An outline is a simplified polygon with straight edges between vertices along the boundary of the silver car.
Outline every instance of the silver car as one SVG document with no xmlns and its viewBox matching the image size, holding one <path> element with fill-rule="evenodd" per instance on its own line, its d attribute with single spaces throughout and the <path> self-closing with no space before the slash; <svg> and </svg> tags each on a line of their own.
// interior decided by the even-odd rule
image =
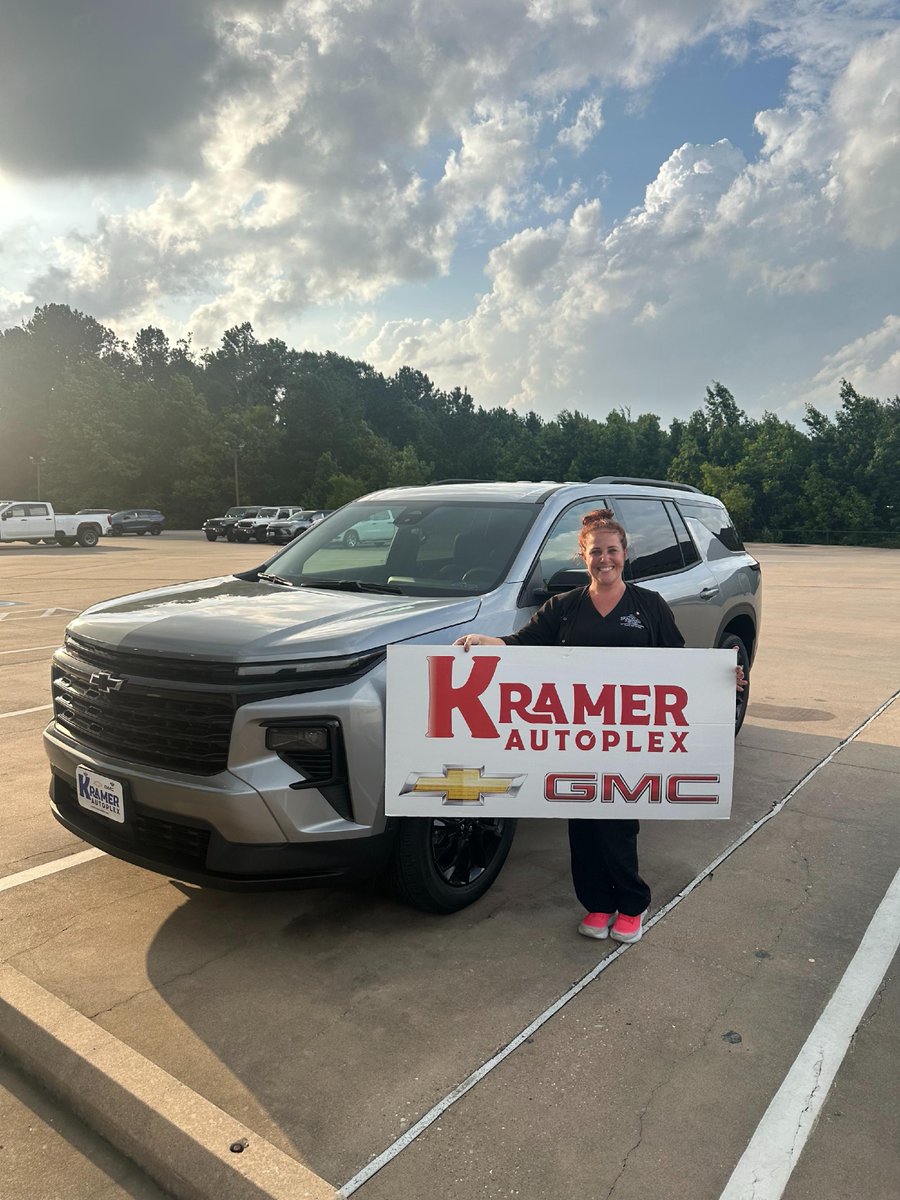
<svg viewBox="0 0 900 1200">
<path fill-rule="evenodd" d="M 394 643 L 446 645 L 468 630 L 504 635 L 523 625 L 547 597 L 588 581 L 574 553 L 583 513 L 599 506 L 610 506 L 630 534 L 627 576 L 659 591 L 670 603 L 689 647 L 734 646 L 748 677 L 757 644 L 761 609 L 760 565 L 746 552 L 721 502 L 686 486 L 604 477 L 587 484 L 527 483 L 442 484 L 380 491 L 337 510 L 255 570 L 131 595 L 92 606 L 71 623 L 51 667 L 54 717 L 43 736 L 51 767 L 52 810 L 62 825 L 113 855 L 185 881 L 227 887 L 330 884 L 344 877 L 387 873 L 401 897 L 422 909 L 450 913 L 474 901 L 490 887 L 509 852 L 515 821 L 384 818 L 385 647 Z M 367 540 L 346 536 L 377 523 L 380 537 Z M 737 698 L 736 729 L 743 719 L 749 688 Z"/>
</svg>

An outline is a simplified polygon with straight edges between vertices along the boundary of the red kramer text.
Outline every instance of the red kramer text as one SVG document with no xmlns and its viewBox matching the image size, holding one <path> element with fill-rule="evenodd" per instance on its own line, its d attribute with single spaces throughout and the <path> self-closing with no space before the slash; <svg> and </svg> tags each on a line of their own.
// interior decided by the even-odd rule
<svg viewBox="0 0 900 1200">
<path fill-rule="evenodd" d="M 506 725 L 521 721 L 531 725 L 583 726 L 587 724 L 630 726 L 688 726 L 684 712 L 688 699 L 686 690 L 679 685 L 603 684 L 593 687 L 577 682 L 561 692 L 553 682 L 541 683 L 536 694 L 531 685 L 501 682 L 497 686 L 499 724 Z M 437 738 L 453 737 L 453 714 L 458 711 L 473 738 L 497 738 L 502 735 L 481 699 L 493 680 L 500 657 L 486 655 L 473 658 L 468 678 L 456 687 L 452 680 L 454 656 L 429 656 L 429 702 L 427 736 Z M 683 750 L 684 734 L 669 733 L 681 743 L 675 749 Z M 614 730 L 604 730 L 596 736 L 601 742 L 610 734 L 615 734 Z"/>
</svg>

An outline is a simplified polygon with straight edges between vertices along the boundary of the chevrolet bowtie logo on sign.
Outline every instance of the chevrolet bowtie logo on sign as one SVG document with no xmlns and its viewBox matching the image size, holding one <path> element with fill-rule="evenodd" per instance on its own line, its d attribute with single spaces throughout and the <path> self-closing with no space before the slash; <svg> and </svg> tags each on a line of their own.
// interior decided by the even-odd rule
<svg viewBox="0 0 900 1200">
<path fill-rule="evenodd" d="M 515 796 L 526 779 L 527 775 L 484 775 L 483 767 L 445 766 L 441 775 L 422 773 L 412 773 L 400 789 L 400 794 L 413 793 L 441 796 L 443 805 L 483 805 L 485 796 Z"/>
</svg>

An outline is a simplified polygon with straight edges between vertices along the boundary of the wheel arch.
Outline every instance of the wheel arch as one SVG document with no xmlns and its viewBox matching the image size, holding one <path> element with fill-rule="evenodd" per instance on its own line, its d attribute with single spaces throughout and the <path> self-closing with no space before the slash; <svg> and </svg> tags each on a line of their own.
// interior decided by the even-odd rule
<svg viewBox="0 0 900 1200">
<path fill-rule="evenodd" d="M 719 645 L 723 637 L 729 634 L 733 634 L 739 637 L 747 649 L 751 666 L 754 661 L 758 638 L 758 630 L 756 614 L 748 606 L 742 606 L 736 609 L 732 609 L 723 619 L 717 632 L 715 646 Z"/>
</svg>

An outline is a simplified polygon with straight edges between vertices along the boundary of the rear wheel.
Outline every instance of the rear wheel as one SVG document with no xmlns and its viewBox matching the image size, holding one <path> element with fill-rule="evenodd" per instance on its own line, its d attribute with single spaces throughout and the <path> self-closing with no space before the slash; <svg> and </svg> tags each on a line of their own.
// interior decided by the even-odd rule
<svg viewBox="0 0 900 1200">
<path fill-rule="evenodd" d="M 158 524 L 151 526 L 150 531 L 151 535 L 155 536 L 159 536 L 162 531 L 162 526 Z"/>
<path fill-rule="evenodd" d="M 515 832 L 516 820 L 506 818 L 403 818 L 400 824 L 390 869 L 390 881 L 396 894 L 408 904 L 425 911 L 448 914 L 466 907 L 484 895 L 492 885 L 506 860 Z"/>
<path fill-rule="evenodd" d="M 78 543 L 83 547 L 90 548 L 95 547 L 99 541 L 99 535 L 97 531 L 94 527 L 84 527 L 78 531 L 77 538 Z"/>
<path fill-rule="evenodd" d="M 76 540 L 74 537 L 66 536 L 57 536 L 57 543 L 64 547 L 71 547 L 76 544 Z"/>
<path fill-rule="evenodd" d="M 743 691 L 736 691 L 735 710 L 735 736 L 739 732 L 745 717 L 749 700 L 750 686 L 750 665 L 749 654 L 743 640 L 736 634 L 726 633 L 720 640 L 718 648 L 737 649 L 737 664 L 743 667 L 746 683 Z"/>
<path fill-rule="evenodd" d="M 41 539 L 37 538 L 32 539 L 25 539 L 28 544 L 33 545 L 39 545 L 41 540 Z"/>
<path fill-rule="evenodd" d="M 117 536 L 123 536 L 123 527 L 117 524 L 112 526 L 110 531 L 112 535 Z"/>
</svg>

